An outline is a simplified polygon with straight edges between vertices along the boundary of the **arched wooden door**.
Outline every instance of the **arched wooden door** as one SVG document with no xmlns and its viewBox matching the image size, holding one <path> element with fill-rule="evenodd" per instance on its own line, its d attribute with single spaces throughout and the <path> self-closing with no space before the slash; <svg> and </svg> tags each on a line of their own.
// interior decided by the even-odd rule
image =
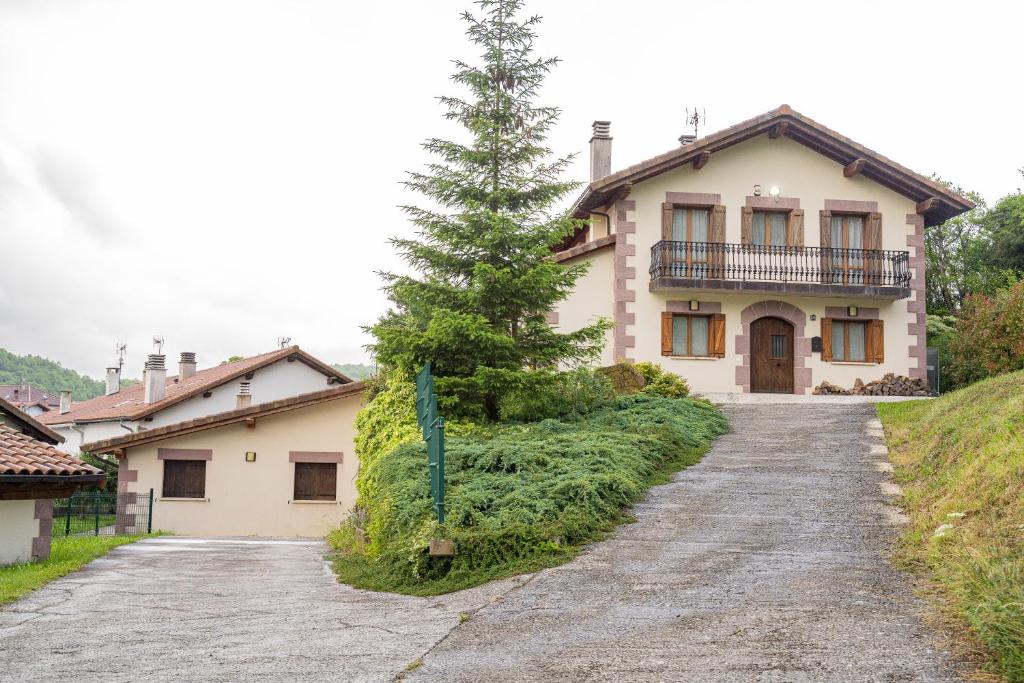
<svg viewBox="0 0 1024 683">
<path fill-rule="evenodd" d="M 794 328 L 791 323 L 777 318 L 765 317 L 754 321 L 751 325 L 751 391 L 755 393 L 794 393 Z"/>
</svg>

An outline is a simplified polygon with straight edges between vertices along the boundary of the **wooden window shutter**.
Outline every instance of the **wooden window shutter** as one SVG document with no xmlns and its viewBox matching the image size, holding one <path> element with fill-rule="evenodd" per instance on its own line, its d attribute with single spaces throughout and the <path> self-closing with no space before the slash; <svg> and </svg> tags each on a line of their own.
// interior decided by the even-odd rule
<svg viewBox="0 0 1024 683">
<path fill-rule="evenodd" d="M 206 461 L 200 460 L 165 460 L 162 493 L 163 497 L 174 498 L 205 498 L 205 483 Z"/>
<path fill-rule="evenodd" d="M 789 215 L 787 229 L 787 246 L 792 246 L 803 247 L 805 243 L 804 236 L 804 211 L 801 209 L 793 209 Z"/>
<path fill-rule="evenodd" d="M 832 318 L 821 318 L 821 336 L 822 342 L 821 361 L 832 361 Z"/>
<path fill-rule="evenodd" d="M 673 329 L 673 314 L 670 312 L 662 312 L 661 317 L 661 355 L 668 356 L 672 354 Z"/>
<path fill-rule="evenodd" d="M 717 205 L 712 207 L 710 219 L 709 236 L 708 243 L 725 245 L 726 239 L 726 207 L 722 205 Z M 709 247 L 708 259 L 710 266 L 709 277 L 716 278 L 724 277 L 725 251 L 724 247 Z"/>
<path fill-rule="evenodd" d="M 295 467 L 293 500 L 310 500 L 331 501 L 336 499 L 337 463 L 318 463 L 296 462 Z"/>
<path fill-rule="evenodd" d="M 867 325 L 867 333 L 866 337 L 867 345 L 867 356 L 869 361 L 876 363 L 884 363 L 884 322 L 881 320 L 870 320 Z"/>
<path fill-rule="evenodd" d="M 873 212 L 868 214 L 865 226 L 864 243 L 864 248 L 870 250 L 882 250 L 881 213 Z"/>
<path fill-rule="evenodd" d="M 831 210 L 822 210 L 820 213 L 820 240 L 819 245 L 823 248 L 827 248 L 831 247 Z"/>
<path fill-rule="evenodd" d="M 753 243 L 752 236 L 753 209 L 754 208 L 745 206 L 741 210 L 741 244 L 746 245 L 750 245 Z"/>
<path fill-rule="evenodd" d="M 725 357 L 725 314 L 713 314 L 710 322 L 709 345 L 709 355 L 719 358 Z"/>
<path fill-rule="evenodd" d="M 830 210 L 822 210 L 820 213 L 820 227 L 819 246 L 821 247 L 820 258 L 820 278 L 822 283 L 832 283 L 832 278 L 831 270 L 832 266 L 832 256 L 829 250 L 831 246 L 831 220 L 832 216 Z"/>
<path fill-rule="evenodd" d="M 672 240 L 672 231 L 674 207 L 673 203 L 662 203 L 662 240 Z"/>
</svg>

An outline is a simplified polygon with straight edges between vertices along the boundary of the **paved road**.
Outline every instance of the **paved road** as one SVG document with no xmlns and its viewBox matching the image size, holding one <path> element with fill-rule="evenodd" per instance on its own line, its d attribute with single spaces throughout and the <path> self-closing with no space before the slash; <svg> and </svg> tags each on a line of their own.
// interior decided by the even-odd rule
<svg viewBox="0 0 1024 683">
<path fill-rule="evenodd" d="M 681 473 L 674 483 L 657 488 L 636 511 L 637 521 L 566 566 L 430 600 L 365 592 L 337 585 L 322 562 L 323 545 L 316 543 L 156 539 L 122 548 L 0 612 L 0 680 L 207 680 L 413 680 L 848 681 L 957 681 L 933 637 L 920 625 L 920 604 L 911 597 L 906 578 L 891 569 L 886 558 L 896 529 L 882 489 L 886 477 L 871 405 L 800 405 L 727 406 L 735 430 L 718 441 L 702 463 Z M 460 625 L 460 612 L 473 615 Z M 408 663 L 423 664 L 405 673 Z"/>
</svg>

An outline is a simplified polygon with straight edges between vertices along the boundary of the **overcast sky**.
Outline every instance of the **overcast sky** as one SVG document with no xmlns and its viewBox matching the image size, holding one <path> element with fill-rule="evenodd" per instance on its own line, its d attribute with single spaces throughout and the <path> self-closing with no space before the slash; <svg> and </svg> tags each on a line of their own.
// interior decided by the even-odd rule
<svg viewBox="0 0 1024 683">
<path fill-rule="evenodd" d="M 197 351 L 201 366 L 272 349 L 282 335 L 329 362 L 366 361 L 361 330 L 386 308 L 375 270 L 400 267 L 386 239 L 412 232 L 395 205 L 408 200 L 398 182 L 427 160 L 418 144 L 428 136 L 449 133 L 435 96 L 452 92 L 450 59 L 473 57 L 457 14 L 472 5 L 466 0 L 363 2 L 300 0 L 0 0 L 0 348 L 49 357 L 97 378 L 112 361 L 115 341 L 128 342 L 127 375 L 138 376 L 153 333 L 164 335 L 171 364 L 181 350 Z M 1005 2 L 663 2 L 655 0 L 530 2 L 527 8 L 544 16 L 538 49 L 565 60 L 545 87 L 544 101 L 564 110 L 551 144 L 559 153 L 581 152 L 573 175 L 585 180 L 591 120 L 611 119 L 614 169 L 672 149 L 684 127 L 685 107 L 705 107 L 713 131 L 784 103 L 922 174 L 938 173 L 994 201 L 1023 184 L 1016 169 L 1024 166 L 1020 41 L 1021 5 Z"/>
</svg>

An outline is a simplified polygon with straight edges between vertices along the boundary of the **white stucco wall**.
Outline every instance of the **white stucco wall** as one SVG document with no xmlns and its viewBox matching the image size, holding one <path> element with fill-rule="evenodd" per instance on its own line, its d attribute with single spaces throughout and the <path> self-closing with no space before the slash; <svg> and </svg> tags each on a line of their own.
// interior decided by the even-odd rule
<svg viewBox="0 0 1024 683">
<path fill-rule="evenodd" d="M 187 535 L 212 536 L 320 537 L 339 525 L 348 515 L 355 502 L 355 478 L 359 465 L 354 450 L 355 416 L 362 404 L 362 395 L 355 395 L 317 405 L 257 419 L 254 430 L 240 423 L 169 439 L 128 450 L 125 469 L 137 471 L 137 481 L 127 484 L 127 490 L 144 493 L 154 489 L 153 528 Z M 187 500 L 162 498 L 163 462 L 157 458 L 159 448 L 212 449 L 212 459 L 206 463 L 206 499 Z M 293 501 L 294 464 L 289 461 L 289 451 L 342 452 L 344 460 L 338 466 L 336 502 Z M 245 461 L 245 451 L 256 451 L 256 462 Z"/>
<path fill-rule="evenodd" d="M 31 561 L 32 557 L 32 542 L 39 532 L 39 520 L 35 519 L 35 500 L 12 500 L 6 501 L 0 500 L 0 566 Z"/>
<path fill-rule="evenodd" d="M 562 332 L 571 332 L 594 323 L 598 318 L 612 319 L 613 313 L 612 291 L 613 281 L 614 247 L 608 247 L 566 264 L 586 260 L 591 264 L 585 276 L 579 280 L 573 293 L 567 298 L 559 303 L 554 310 L 558 315 L 558 321 L 555 327 Z M 613 331 L 609 330 L 606 334 L 606 342 L 599 363 L 603 365 L 613 364 L 611 339 Z"/>
<path fill-rule="evenodd" d="M 251 380 L 239 378 L 212 389 L 210 397 L 204 397 L 200 394 L 173 405 L 153 415 L 152 420 L 134 421 L 124 421 L 124 425 L 135 431 L 153 428 L 235 409 L 241 381 L 249 381 L 253 405 L 329 388 L 325 375 L 299 361 L 289 362 L 283 359 L 255 371 Z M 79 423 L 72 430 L 69 426 L 53 425 L 53 429 L 66 438 L 65 442 L 56 446 L 62 451 L 73 454 L 79 454 L 81 444 L 121 436 L 129 432 L 117 421 Z M 84 439 L 76 429 L 85 433 Z"/>
<path fill-rule="evenodd" d="M 696 391 L 742 391 L 734 372 L 741 359 L 736 350 L 736 337 L 740 332 L 740 311 L 754 302 L 778 300 L 793 304 L 807 315 L 805 337 L 820 336 L 820 320 L 827 306 L 878 308 L 885 330 L 885 363 L 877 365 L 824 363 L 816 352 L 805 363 L 812 370 L 811 387 L 826 379 L 847 387 L 858 377 L 868 382 L 890 371 L 906 375 L 918 362 L 907 350 L 918 339 L 909 333 L 908 323 L 916 323 L 916 314 L 908 312 L 908 299 L 896 301 L 868 297 L 836 298 L 801 297 L 769 292 L 758 294 L 684 290 L 669 292 L 649 292 L 650 248 L 661 239 L 661 211 L 668 192 L 717 193 L 726 209 L 726 242 L 741 243 L 741 209 L 757 183 L 766 197 L 770 186 L 779 186 L 781 197 L 798 198 L 805 213 L 804 246 L 819 246 L 819 211 L 825 208 L 825 200 L 875 201 L 882 216 L 882 249 L 908 251 L 907 237 L 915 232 L 905 219 L 916 210 L 914 202 L 861 176 L 843 177 L 843 166 L 787 138 L 770 139 L 765 134 L 713 154 L 706 166 L 698 171 L 687 165 L 634 185 L 628 200 L 635 202 L 635 209 L 627 213 L 627 220 L 636 223 L 636 234 L 618 234 L 618 239 L 635 246 L 636 255 L 626 258 L 626 266 L 635 268 L 636 278 L 631 282 L 637 300 L 627 303 L 626 310 L 635 316 L 635 323 L 627 325 L 626 334 L 635 337 L 635 347 L 627 350 L 627 357 L 640 361 L 654 361 L 685 377 Z M 682 360 L 661 356 L 660 344 L 661 315 L 668 300 L 719 302 L 726 317 L 726 357 L 721 359 Z M 580 287 L 571 299 L 576 317 L 585 317 L 585 311 L 608 311 L 613 303 L 596 288 Z"/>
</svg>

